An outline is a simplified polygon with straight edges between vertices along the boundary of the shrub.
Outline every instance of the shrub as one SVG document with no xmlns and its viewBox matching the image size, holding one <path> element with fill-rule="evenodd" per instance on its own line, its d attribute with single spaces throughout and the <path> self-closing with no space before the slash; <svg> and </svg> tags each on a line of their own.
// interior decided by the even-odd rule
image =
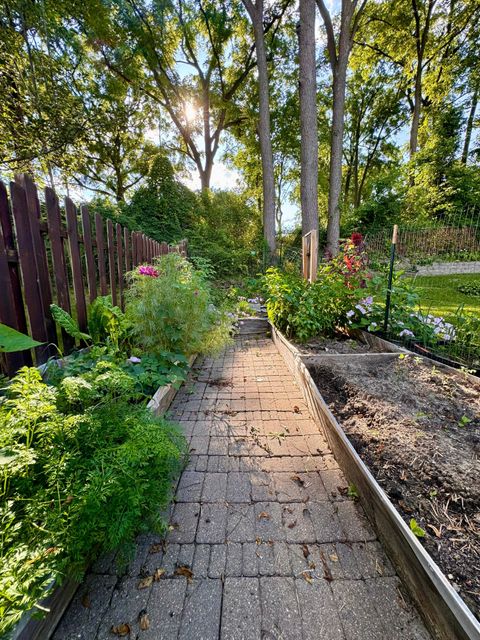
<svg viewBox="0 0 480 640">
<path fill-rule="evenodd" d="M 0 469 L 2 473 L 2 491 L 0 495 L 0 520 L 2 525 L 0 543 L 0 634 L 7 632 L 19 619 L 24 611 L 31 609 L 44 597 L 53 578 L 60 580 L 67 574 L 79 578 L 89 562 L 96 556 L 133 543 L 135 533 L 145 529 L 162 529 L 161 509 L 169 502 L 173 480 L 181 467 L 186 449 L 184 438 L 175 427 L 155 417 L 142 406 L 129 404 L 118 395 L 126 380 L 116 371 L 105 380 L 105 371 L 99 371 L 92 381 L 65 381 L 63 390 L 59 391 L 43 382 L 36 368 L 23 368 L 7 389 L 7 398 L 0 407 Z M 83 404 L 92 405 L 84 412 Z"/>
<path fill-rule="evenodd" d="M 336 327 L 346 322 L 346 314 L 358 296 L 357 290 L 348 288 L 343 274 L 337 271 L 334 264 L 328 263 L 320 268 L 318 280 L 310 284 L 302 278 L 291 274 L 285 274 L 274 268 L 267 270 L 266 281 L 268 292 L 267 311 L 270 321 L 288 336 L 304 341 L 321 334 L 325 335 L 333 333 Z"/>
<path fill-rule="evenodd" d="M 217 328 L 222 317 L 211 303 L 209 287 L 201 273 L 197 272 L 189 262 L 176 254 L 169 254 L 155 260 L 155 265 L 151 273 L 147 273 L 145 268 L 141 268 L 130 274 L 131 285 L 127 293 L 126 316 L 132 327 L 133 340 L 148 353 L 156 354 L 163 351 L 178 352 L 188 355 L 207 349 L 210 340 L 209 333 Z"/>
<path fill-rule="evenodd" d="M 480 296 L 480 282 L 474 282 L 470 283 L 461 284 L 457 286 L 458 291 L 466 295 L 475 296 Z"/>
</svg>

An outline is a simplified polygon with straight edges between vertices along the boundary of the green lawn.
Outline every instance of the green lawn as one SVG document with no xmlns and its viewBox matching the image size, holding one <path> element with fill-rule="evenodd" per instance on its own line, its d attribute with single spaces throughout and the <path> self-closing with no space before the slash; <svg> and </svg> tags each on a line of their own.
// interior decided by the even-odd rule
<svg viewBox="0 0 480 640">
<path fill-rule="evenodd" d="M 472 296 L 466 295 L 457 290 L 457 285 L 475 282 L 480 282 L 480 274 L 452 274 L 454 275 L 430 276 L 417 276 L 414 280 L 420 295 L 422 310 L 433 314 L 439 316 L 447 317 L 453 314 L 459 305 L 463 304 L 465 311 L 480 315 L 480 296 Z"/>
</svg>

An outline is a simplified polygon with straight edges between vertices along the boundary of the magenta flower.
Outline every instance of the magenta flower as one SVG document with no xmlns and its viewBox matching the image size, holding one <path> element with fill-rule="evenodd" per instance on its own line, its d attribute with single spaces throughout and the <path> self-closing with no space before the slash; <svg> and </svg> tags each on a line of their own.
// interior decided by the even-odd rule
<svg viewBox="0 0 480 640">
<path fill-rule="evenodd" d="M 157 278 L 159 274 L 158 271 L 154 268 L 155 267 L 142 265 L 143 266 L 140 266 L 138 270 L 139 274 L 153 277 Z"/>
</svg>

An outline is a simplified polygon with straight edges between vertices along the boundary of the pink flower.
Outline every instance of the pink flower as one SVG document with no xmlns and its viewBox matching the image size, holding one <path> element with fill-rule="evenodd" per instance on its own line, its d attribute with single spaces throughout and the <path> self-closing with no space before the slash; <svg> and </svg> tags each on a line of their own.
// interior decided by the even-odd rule
<svg viewBox="0 0 480 640">
<path fill-rule="evenodd" d="M 155 267 L 142 265 L 143 266 L 140 266 L 138 270 L 139 274 L 153 277 L 157 278 L 159 274 L 158 271 L 154 268 Z"/>
</svg>

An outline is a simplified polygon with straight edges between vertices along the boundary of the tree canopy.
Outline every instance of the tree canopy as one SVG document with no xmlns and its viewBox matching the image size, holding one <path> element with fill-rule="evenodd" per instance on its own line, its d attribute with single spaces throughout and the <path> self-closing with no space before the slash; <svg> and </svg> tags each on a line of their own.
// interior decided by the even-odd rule
<svg viewBox="0 0 480 640">
<path fill-rule="evenodd" d="M 182 232 L 196 238 L 214 214 L 230 233 L 230 213 L 219 209 L 224 206 L 252 217 L 242 241 L 259 256 L 258 233 L 261 227 L 271 254 L 278 235 L 294 222 L 292 212 L 302 210 L 304 229 L 319 226 L 334 253 L 340 234 L 404 220 L 422 220 L 429 224 L 477 207 L 480 199 L 478 94 L 480 86 L 478 55 L 480 3 L 476 0 L 341 0 L 329 12 L 324 2 L 277 0 L 267 2 L 244 0 L 92 0 L 54 1 L 4 0 L 0 6 L 0 172 L 5 179 L 22 170 L 59 189 L 74 184 L 103 211 L 112 210 L 131 226 L 167 240 Z M 239 186 L 221 182 L 223 195 L 214 194 L 216 166 L 228 167 L 239 176 Z M 192 192 L 191 181 L 196 179 L 201 195 Z"/>
</svg>

